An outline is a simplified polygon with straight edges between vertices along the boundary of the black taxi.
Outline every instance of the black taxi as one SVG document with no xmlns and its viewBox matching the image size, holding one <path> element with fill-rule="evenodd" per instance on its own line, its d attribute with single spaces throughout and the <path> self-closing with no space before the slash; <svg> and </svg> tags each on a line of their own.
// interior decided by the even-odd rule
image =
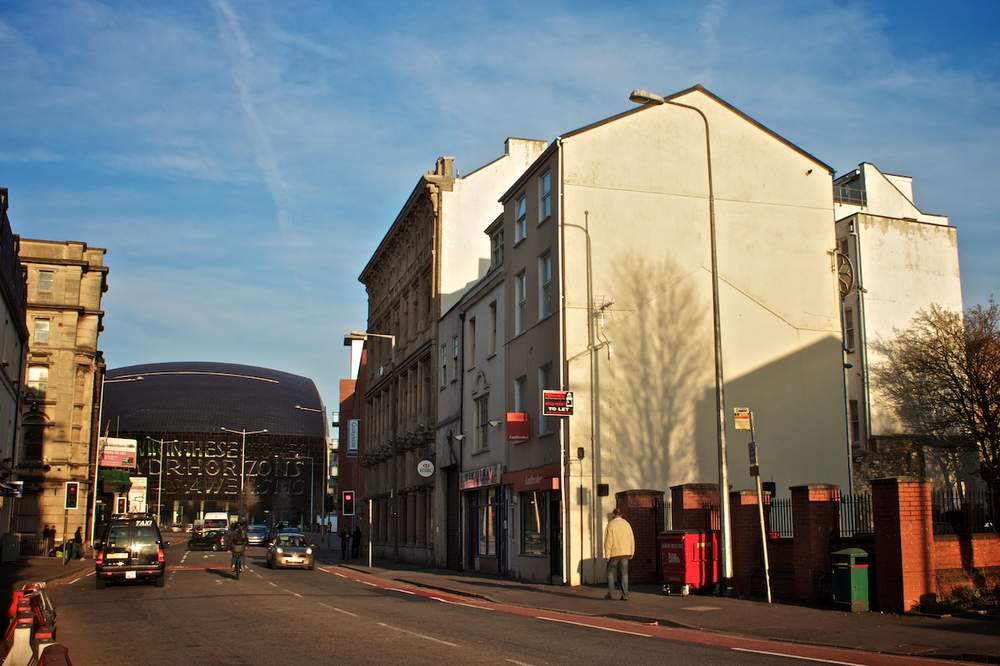
<svg viewBox="0 0 1000 666">
<path fill-rule="evenodd" d="M 104 588 L 107 582 L 154 581 L 158 587 L 163 587 L 165 578 L 165 545 L 155 520 L 152 516 L 140 514 L 115 517 L 107 524 L 103 537 L 95 546 L 95 582 L 98 589 Z"/>
</svg>

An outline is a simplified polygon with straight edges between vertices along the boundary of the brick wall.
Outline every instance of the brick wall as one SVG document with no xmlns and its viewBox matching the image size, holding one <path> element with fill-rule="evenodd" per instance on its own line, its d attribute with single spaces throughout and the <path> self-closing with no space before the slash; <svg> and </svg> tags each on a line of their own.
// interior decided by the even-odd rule
<svg viewBox="0 0 1000 666">
<path fill-rule="evenodd" d="M 772 594 L 775 599 L 784 599 L 791 600 L 795 598 L 794 544 L 791 537 L 769 540 L 769 558 L 772 589 Z"/>
<path fill-rule="evenodd" d="M 816 602 L 830 600 L 832 590 L 830 548 L 832 540 L 839 536 L 839 506 L 840 490 L 838 486 L 827 484 L 809 484 L 791 488 L 793 515 L 793 545 L 795 580 L 795 597 L 802 601 Z"/>
<path fill-rule="evenodd" d="M 757 494 L 755 490 L 745 490 L 730 493 L 733 539 L 733 563 L 734 569 L 733 588 L 736 594 L 743 596 L 766 596 Z M 764 508 L 765 526 L 767 528 L 770 510 L 770 493 L 764 493 Z"/>
<path fill-rule="evenodd" d="M 992 587 L 1000 585 L 1000 538 L 995 534 L 974 534 L 969 536 L 943 535 L 935 536 L 933 547 L 933 559 L 938 593 L 942 598 L 947 597 L 957 587 Z"/>
<path fill-rule="evenodd" d="M 658 535 L 663 522 L 663 492 L 652 490 L 631 490 L 616 493 L 616 505 L 619 509 L 623 518 L 629 522 L 634 534 L 636 547 L 635 556 L 629 564 L 629 576 L 631 582 L 644 583 L 654 583 L 660 581 L 658 562 Z"/>
<path fill-rule="evenodd" d="M 934 570 L 934 542 L 932 521 L 931 486 L 926 482 L 906 477 L 872 480 L 873 513 L 875 534 L 875 559 L 879 574 L 877 591 L 882 611 L 903 612 L 911 610 L 923 603 L 936 602 L 937 585 Z"/>
<path fill-rule="evenodd" d="M 718 484 L 683 484 L 670 487 L 671 497 L 672 526 L 674 530 L 695 529 L 718 529 L 718 525 L 713 525 L 712 511 L 706 507 L 717 507 L 719 503 Z"/>
</svg>

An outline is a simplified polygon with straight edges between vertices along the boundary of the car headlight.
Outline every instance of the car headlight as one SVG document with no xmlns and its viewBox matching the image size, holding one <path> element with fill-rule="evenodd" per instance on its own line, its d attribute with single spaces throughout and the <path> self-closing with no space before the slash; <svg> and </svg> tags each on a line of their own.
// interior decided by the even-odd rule
<svg viewBox="0 0 1000 666">
<path fill-rule="evenodd" d="M 283 553 L 283 551 L 281 547 L 278 547 L 276 550 L 277 553 L 279 554 Z"/>
<path fill-rule="evenodd" d="M 313 551 L 312 550 L 311 548 L 307 548 L 305 552 L 307 555 L 311 555 Z"/>
</svg>

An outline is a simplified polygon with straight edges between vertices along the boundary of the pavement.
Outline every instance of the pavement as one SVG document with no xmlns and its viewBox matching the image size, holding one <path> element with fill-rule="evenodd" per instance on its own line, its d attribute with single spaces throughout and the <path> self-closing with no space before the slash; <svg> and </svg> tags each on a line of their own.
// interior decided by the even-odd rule
<svg viewBox="0 0 1000 666">
<path fill-rule="evenodd" d="M 586 616 L 634 621 L 638 623 L 797 643 L 866 650 L 880 653 L 1000 663 L 1000 616 L 932 617 L 873 612 L 854 614 L 830 607 L 819 607 L 702 595 L 664 596 L 659 585 L 632 585 L 629 601 L 605 600 L 606 586 L 586 586 L 572 587 L 527 583 L 496 576 L 423 569 L 387 562 L 376 562 L 373 568 L 367 568 L 367 560 L 341 563 L 339 547 L 330 548 L 319 543 L 321 559 L 353 570 L 393 581 L 494 603 L 563 612 Z"/>
<path fill-rule="evenodd" d="M 63 578 L 74 577 L 88 571 L 93 570 L 94 564 L 92 559 L 72 560 L 64 564 L 61 557 L 55 557 L 35 556 L 37 557 L 25 557 L 18 561 L 0 563 L 0 603 L 4 603 L 4 609 L 11 596 L 11 592 L 25 583 L 32 582 L 53 582 Z"/>
</svg>

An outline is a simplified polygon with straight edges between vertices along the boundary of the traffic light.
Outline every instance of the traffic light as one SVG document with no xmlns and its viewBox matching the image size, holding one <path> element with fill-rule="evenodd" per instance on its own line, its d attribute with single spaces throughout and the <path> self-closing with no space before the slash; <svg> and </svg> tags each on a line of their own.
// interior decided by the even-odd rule
<svg viewBox="0 0 1000 666">
<path fill-rule="evenodd" d="M 79 482 L 67 482 L 65 488 L 65 502 L 64 509 L 78 509 Z"/>
<path fill-rule="evenodd" d="M 353 490 L 342 491 L 342 516 L 355 516 L 355 494 Z"/>
</svg>

